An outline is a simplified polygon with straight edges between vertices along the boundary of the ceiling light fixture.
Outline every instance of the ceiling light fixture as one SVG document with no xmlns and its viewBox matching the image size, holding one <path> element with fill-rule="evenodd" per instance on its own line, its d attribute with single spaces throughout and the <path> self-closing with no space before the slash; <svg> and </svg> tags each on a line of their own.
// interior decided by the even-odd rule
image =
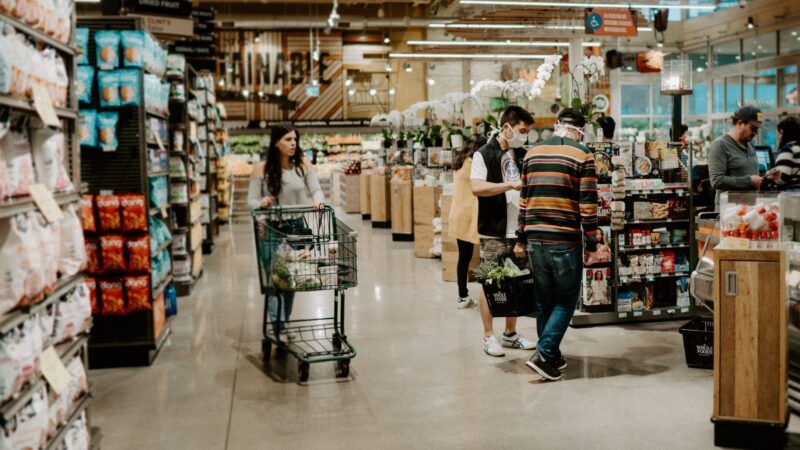
<svg viewBox="0 0 800 450">
<path fill-rule="evenodd" d="M 748 29 L 752 29 L 756 28 L 756 24 L 755 26 L 754 20 L 751 15 L 751 17 L 748 17 L 747 26 Z"/>
<path fill-rule="evenodd" d="M 384 37 L 383 42 L 384 44 L 388 44 L 392 41 L 391 40 L 388 34 L 385 34 Z"/>
<path fill-rule="evenodd" d="M 345 86 L 349 87 L 350 86 L 351 86 L 353 82 L 352 78 L 347 78 L 345 81 Z"/>
<path fill-rule="evenodd" d="M 432 78 L 428 78 L 427 81 L 428 85 L 432 86 L 436 84 L 436 81 Z"/>
<path fill-rule="evenodd" d="M 254 38 L 254 42 L 257 43 L 261 42 L 260 41 L 260 37 L 258 36 L 257 36 Z"/>
<path fill-rule="evenodd" d="M 388 92 L 390 96 L 392 96 L 396 94 L 396 92 L 395 88 L 390 88 Z"/>
<path fill-rule="evenodd" d="M 545 7 L 570 8 L 596 8 L 619 9 L 639 9 L 643 8 L 658 9 L 697 10 L 706 11 L 713 11 L 717 7 L 713 5 L 686 5 L 664 4 L 649 4 L 609 3 L 603 3 L 581 2 L 577 3 L 549 1 L 525 0 L 460 0 L 461 5 L 462 4 L 502 6 Z"/>
<path fill-rule="evenodd" d="M 493 47 L 497 46 L 506 47 L 569 47 L 569 42 L 543 41 L 478 41 L 441 41 L 419 40 L 410 40 L 405 43 L 412 46 L 452 46 L 475 47 Z M 601 46 L 600 42 L 593 41 L 581 43 L 585 47 Z"/>
<path fill-rule="evenodd" d="M 350 96 L 354 96 L 356 92 L 356 90 L 355 89 L 352 89 L 348 90 L 348 95 Z"/>
<path fill-rule="evenodd" d="M 377 90 L 375 88 L 371 88 L 369 91 L 369 94 L 372 96 L 376 96 L 377 94 Z"/>
<path fill-rule="evenodd" d="M 413 72 L 413 68 L 412 67 L 409 63 L 405 63 L 404 65 L 404 69 L 406 73 L 410 73 Z"/>
<path fill-rule="evenodd" d="M 279 88 L 275 90 L 275 95 L 279 97 L 283 94 L 281 89 Z"/>
<path fill-rule="evenodd" d="M 245 89 L 241 91 L 243 98 L 248 98 L 250 94 L 249 90 Z"/>
<path fill-rule="evenodd" d="M 225 80 L 221 78 L 218 83 L 218 84 L 220 87 L 224 87 L 225 85 Z"/>
<path fill-rule="evenodd" d="M 385 66 L 385 71 L 388 72 L 392 72 L 392 66 L 390 62 L 387 62 Z"/>
<path fill-rule="evenodd" d="M 432 23 L 427 26 L 431 28 L 469 29 L 495 29 L 506 30 L 529 29 L 564 30 L 584 30 L 586 26 L 580 25 L 558 25 L 536 24 L 503 24 L 495 23 L 491 24 L 473 23 Z M 637 27 L 637 31 L 648 32 L 652 31 L 652 27 Z"/>
<path fill-rule="evenodd" d="M 484 54 L 466 53 L 462 54 L 454 53 L 390 53 L 388 57 L 398 59 L 485 59 L 490 60 L 523 59 L 527 60 L 534 59 L 545 59 L 547 55 L 533 54 Z"/>
</svg>

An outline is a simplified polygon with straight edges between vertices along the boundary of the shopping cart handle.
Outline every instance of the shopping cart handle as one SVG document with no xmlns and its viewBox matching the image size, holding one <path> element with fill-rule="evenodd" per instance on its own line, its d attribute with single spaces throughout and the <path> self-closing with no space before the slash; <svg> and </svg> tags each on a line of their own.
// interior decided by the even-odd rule
<svg viewBox="0 0 800 450">
<path fill-rule="evenodd" d="M 356 238 L 357 238 L 358 234 L 356 231 L 353 231 L 349 233 L 349 237 Z"/>
</svg>

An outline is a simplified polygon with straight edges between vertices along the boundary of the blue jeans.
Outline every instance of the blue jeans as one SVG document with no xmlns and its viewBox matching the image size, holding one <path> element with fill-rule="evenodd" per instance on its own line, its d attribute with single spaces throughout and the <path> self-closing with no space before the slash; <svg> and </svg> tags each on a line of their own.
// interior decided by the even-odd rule
<svg viewBox="0 0 800 450">
<path fill-rule="evenodd" d="M 270 319 L 273 323 L 276 334 L 281 333 L 283 322 L 288 321 L 292 311 L 294 302 L 295 292 L 275 292 L 274 294 L 269 296 L 267 307 Z M 278 306 L 280 300 L 281 302 L 281 317 L 278 319 Z"/>
<path fill-rule="evenodd" d="M 528 242 L 528 252 L 534 276 L 534 289 L 536 297 L 537 333 L 539 338 L 537 346 L 538 351 L 545 360 L 552 361 L 561 356 L 560 345 L 575 311 L 579 298 L 581 285 L 583 258 L 582 244 L 561 244 L 537 242 Z"/>
</svg>

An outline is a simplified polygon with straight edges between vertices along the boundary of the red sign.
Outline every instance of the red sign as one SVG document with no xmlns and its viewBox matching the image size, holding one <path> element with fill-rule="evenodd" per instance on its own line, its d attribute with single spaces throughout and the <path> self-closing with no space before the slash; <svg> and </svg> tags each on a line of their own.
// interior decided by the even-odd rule
<svg viewBox="0 0 800 450">
<path fill-rule="evenodd" d="M 585 13 L 585 32 L 588 34 L 618 36 L 637 36 L 637 25 L 636 14 L 630 10 L 620 9 L 601 10 L 595 9 L 587 9 Z"/>
</svg>

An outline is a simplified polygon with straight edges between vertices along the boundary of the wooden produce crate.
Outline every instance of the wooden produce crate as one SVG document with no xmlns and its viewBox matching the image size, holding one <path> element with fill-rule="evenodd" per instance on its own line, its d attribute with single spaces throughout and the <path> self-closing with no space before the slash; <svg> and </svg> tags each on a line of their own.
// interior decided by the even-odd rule
<svg viewBox="0 0 800 450">
<path fill-rule="evenodd" d="M 356 174 L 342 174 L 340 181 L 341 206 L 347 214 L 360 213 L 360 175 Z"/>
<path fill-rule="evenodd" d="M 384 174 L 374 174 L 370 176 L 370 203 L 371 219 L 373 228 L 391 228 L 391 195 L 389 178 Z"/>
<path fill-rule="evenodd" d="M 413 181 L 396 178 L 392 178 L 390 185 L 391 195 L 391 214 L 392 236 L 394 241 L 413 241 L 414 237 L 413 196 Z"/>
<path fill-rule="evenodd" d="M 435 258 L 430 252 L 433 242 L 435 234 L 433 228 L 432 222 L 434 218 L 439 217 L 440 212 L 439 207 L 439 198 L 441 194 L 441 187 L 415 186 L 413 191 L 414 223 L 414 232 L 415 256 L 422 258 Z"/>
<path fill-rule="evenodd" d="M 370 184 L 370 180 L 372 175 L 372 171 L 364 171 L 359 177 L 359 201 L 360 206 L 359 210 L 363 220 L 371 220 L 371 207 Z"/>
</svg>

